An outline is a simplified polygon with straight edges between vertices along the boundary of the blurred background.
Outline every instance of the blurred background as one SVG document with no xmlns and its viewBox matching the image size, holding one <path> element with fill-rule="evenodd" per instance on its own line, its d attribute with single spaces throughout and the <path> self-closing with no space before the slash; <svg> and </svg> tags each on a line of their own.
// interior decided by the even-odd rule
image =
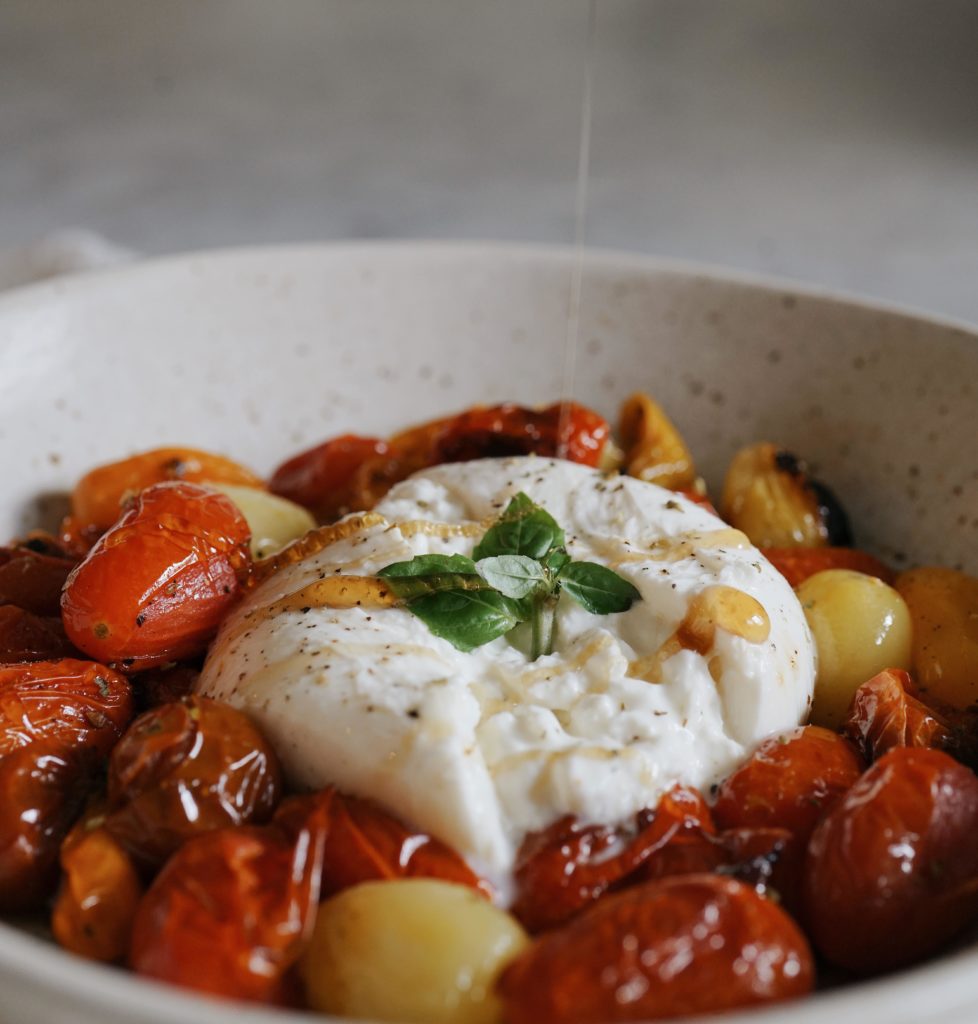
<svg viewBox="0 0 978 1024">
<path fill-rule="evenodd" d="M 357 238 L 486 238 L 571 243 L 587 16 L 585 0 L 0 0 L 0 249 L 21 246 L 71 226 L 86 228 L 146 255 L 237 244 Z M 589 243 L 697 260 L 810 281 L 978 322 L 978 4 L 973 0 L 598 0 Z"/>
</svg>

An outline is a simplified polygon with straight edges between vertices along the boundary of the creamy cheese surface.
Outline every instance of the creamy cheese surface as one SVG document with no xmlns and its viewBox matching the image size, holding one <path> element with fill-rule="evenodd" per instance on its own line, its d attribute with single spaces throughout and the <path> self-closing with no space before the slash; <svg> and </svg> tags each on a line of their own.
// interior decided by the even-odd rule
<svg viewBox="0 0 978 1024">
<path fill-rule="evenodd" d="M 223 626 L 204 667 L 198 691 L 245 709 L 264 728 L 294 784 L 313 789 L 329 785 L 376 800 L 398 816 L 450 844 L 505 893 L 518 848 L 526 835 L 570 813 L 588 822 L 621 823 L 679 781 L 706 790 L 736 767 L 763 737 L 798 724 L 808 711 L 814 683 L 814 652 L 802 611 L 788 583 L 742 535 L 682 496 L 632 478 L 610 477 L 569 462 L 527 457 L 443 465 L 423 472 L 392 489 L 367 526 L 278 572 L 250 594 Z M 388 564 L 426 553 L 470 553 L 488 525 L 519 490 L 544 507 L 565 530 L 570 556 L 609 565 L 635 585 L 643 596 L 626 613 L 593 616 L 565 595 L 559 600 L 556 651 L 531 663 L 518 633 L 463 654 L 402 607 L 288 608 L 268 612 L 268 606 L 329 575 L 372 575 Z"/>
</svg>

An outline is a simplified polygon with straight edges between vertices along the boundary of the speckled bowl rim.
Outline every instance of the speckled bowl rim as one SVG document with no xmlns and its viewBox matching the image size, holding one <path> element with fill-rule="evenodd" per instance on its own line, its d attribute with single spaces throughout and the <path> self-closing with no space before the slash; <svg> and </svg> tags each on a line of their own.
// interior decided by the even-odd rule
<svg viewBox="0 0 978 1024">
<path fill-rule="evenodd" d="M 0 923 L 0 978 L 15 978 L 25 992 L 59 994 L 75 1004 L 80 1018 L 122 1020 L 137 1024 L 217 1024 L 233 1017 L 255 1024 L 298 1024 L 312 1020 L 308 1013 L 264 1009 L 245 1004 L 195 997 L 154 982 L 138 979 L 118 969 L 91 964 L 13 926 Z M 940 1018 L 948 1022 L 978 1019 L 978 996 L 972 985 L 978 966 L 978 950 L 965 949 L 898 974 L 823 993 L 803 1001 L 706 1019 L 742 1024 L 820 1024 L 832 1020 L 879 1024 Z M 320 254 L 329 259 L 400 251 L 406 259 L 416 252 L 500 259 L 517 258 L 551 265 L 570 266 L 578 255 L 569 247 L 501 242 L 392 241 L 240 247 L 170 256 L 40 282 L 0 294 L 0 345 L 4 317 L 11 311 L 62 300 L 108 281 L 123 288 L 131 281 L 179 266 L 210 265 L 258 257 L 269 263 Z M 612 250 L 586 248 L 583 254 L 584 266 L 639 274 L 668 275 L 788 296 L 796 296 L 917 321 L 920 325 L 951 330 L 978 343 L 978 330 L 970 324 L 895 303 L 876 300 L 790 280 L 687 261 Z M 8 1020 L 0 1002 L 0 1020 Z"/>
<path fill-rule="evenodd" d="M 257 256 L 274 264 L 277 259 L 321 254 L 331 259 L 348 255 L 360 257 L 372 253 L 432 253 L 463 257 L 521 258 L 572 266 L 579 254 L 573 246 L 496 240 L 393 239 L 235 246 L 164 255 L 47 278 L 0 292 L 0 314 L 8 308 L 66 295 L 77 289 L 87 290 L 93 281 L 113 279 L 124 285 L 127 276 L 153 275 L 175 267 L 243 260 Z M 693 260 L 611 248 L 584 246 L 580 253 L 583 266 L 711 281 L 789 297 L 809 298 L 914 320 L 922 324 L 954 330 L 978 340 L 978 324 L 915 306 L 782 276 Z"/>
</svg>

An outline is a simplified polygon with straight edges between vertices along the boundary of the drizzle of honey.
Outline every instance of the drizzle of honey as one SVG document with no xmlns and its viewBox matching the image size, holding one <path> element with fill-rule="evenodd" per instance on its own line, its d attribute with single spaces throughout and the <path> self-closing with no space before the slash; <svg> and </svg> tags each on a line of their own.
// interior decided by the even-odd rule
<svg viewBox="0 0 978 1024">
<path fill-rule="evenodd" d="M 763 606 L 752 596 L 735 588 L 723 585 L 716 585 L 707 588 L 694 598 L 685 616 L 675 631 L 656 652 L 630 663 L 628 674 L 652 682 L 660 682 L 662 666 L 668 659 L 683 650 L 691 650 L 703 656 L 713 648 L 718 630 L 740 637 L 751 643 L 763 643 L 770 635 L 770 620 Z M 710 671 L 716 680 L 720 668 L 711 662 Z"/>
<path fill-rule="evenodd" d="M 270 620 L 282 613 L 326 607 L 340 609 L 359 607 L 369 610 L 391 607 L 398 604 L 398 600 L 383 579 L 371 576 L 343 575 L 338 574 L 318 579 L 293 593 L 273 602 L 253 608 L 246 613 L 223 638 L 224 646 L 230 646 L 258 624 Z"/>
<path fill-rule="evenodd" d="M 398 598 L 383 579 L 371 576 L 334 575 L 313 582 L 293 593 L 263 608 L 263 616 L 271 617 L 280 612 L 305 608 L 323 608 L 346 609 L 357 607 L 376 609 L 394 606 L 398 603 Z"/>
<path fill-rule="evenodd" d="M 602 543 L 605 538 L 593 537 L 590 543 L 605 556 L 609 568 L 617 568 L 623 564 L 646 562 L 675 562 L 694 557 L 700 552 L 721 548 L 732 549 L 745 549 L 751 546 L 749 539 L 740 530 L 729 528 L 707 531 L 689 531 L 673 537 L 660 538 L 644 546 L 632 546 L 626 555 L 618 553 L 618 541 Z"/>
<path fill-rule="evenodd" d="M 481 537 L 495 520 L 487 520 L 480 523 L 473 522 L 456 524 L 418 520 L 411 520 L 390 525 L 389 529 L 397 529 L 405 537 L 411 537 L 419 534 L 446 539 L 458 537 Z"/>
<path fill-rule="evenodd" d="M 247 581 L 247 586 L 252 587 L 259 585 L 284 568 L 297 563 L 321 551 L 334 543 L 348 538 L 373 527 L 388 525 L 386 519 L 378 513 L 368 512 L 346 518 L 340 522 L 316 528 L 293 542 L 276 554 L 255 563 Z"/>
</svg>

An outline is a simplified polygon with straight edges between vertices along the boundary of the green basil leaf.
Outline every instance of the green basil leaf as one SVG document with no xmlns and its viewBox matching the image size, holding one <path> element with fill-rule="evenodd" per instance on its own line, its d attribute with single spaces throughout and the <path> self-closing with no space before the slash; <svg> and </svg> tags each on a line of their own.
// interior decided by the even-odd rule
<svg viewBox="0 0 978 1024">
<path fill-rule="evenodd" d="M 472 554 L 476 560 L 504 555 L 520 555 L 538 559 L 544 558 L 553 548 L 562 546 L 565 540 L 564 533 L 555 520 L 541 507 L 537 505 L 524 493 L 520 492 L 510 502 L 498 520 L 487 532 Z"/>
<path fill-rule="evenodd" d="M 553 577 L 557 577 L 563 569 L 571 560 L 570 555 L 562 548 L 551 552 L 543 561 L 543 564 L 546 569 Z"/>
<path fill-rule="evenodd" d="M 376 574 L 382 578 L 423 576 L 446 573 L 475 574 L 477 570 L 473 560 L 463 555 L 451 555 L 432 554 L 417 556 L 409 560 L 390 564 Z"/>
<path fill-rule="evenodd" d="M 421 619 L 433 634 L 446 640 L 465 653 L 485 644 L 506 633 L 521 621 L 519 610 L 503 595 L 492 589 L 480 590 L 455 590 L 423 596 L 409 603 L 408 610 Z"/>
<path fill-rule="evenodd" d="M 571 562 L 563 567 L 558 578 L 563 590 L 590 612 L 598 615 L 626 611 L 641 594 L 631 583 L 609 568 L 592 562 Z"/>
<path fill-rule="evenodd" d="M 385 579 L 397 597 L 408 603 L 425 596 L 451 591 L 486 591 L 492 588 L 477 572 L 475 564 L 470 558 L 460 555 L 434 555 L 415 556 L 412 560 L 390 564 L 380 571 L 377 576 Z"/>
<path fill-rule="evenodd" d="M 540 562 L 527 556 L 515 555 L 502 555 L 483 559 L 477 565 L 477 571 L 487 582 L 506 597 L 519 600 L 533 594 L 549 590 L 546 574 Z"/>
</svg>

